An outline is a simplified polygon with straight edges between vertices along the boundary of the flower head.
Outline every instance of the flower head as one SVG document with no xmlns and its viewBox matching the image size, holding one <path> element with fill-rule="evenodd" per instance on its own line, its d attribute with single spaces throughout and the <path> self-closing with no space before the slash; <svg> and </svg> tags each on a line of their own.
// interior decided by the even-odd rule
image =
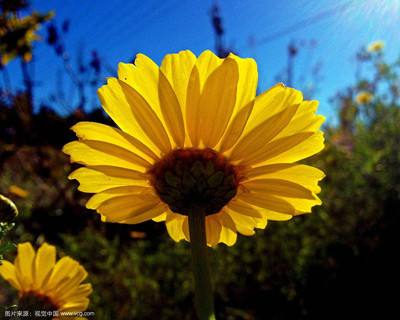
<svg viewBox="0 0 400 320">
<path fill-rule="evenodd" d="M 254 235 L 254 228 L 265 228 L 268 220 L 288 220 L 294 215 L 310 212 L 312 206 L 320 204 L 318 182 L 325 176 L 319 169 L 294 163 L 323 150 L 323 133 L 318 130 L 325 117 L 315 115 L 318 101 L 304 101 L 301 92 L 280 84 L 256 97 L 257 79 L 257 67 L 254 60 L 240 58 L 232 54 L 222 60 L 207 50 L 197 58 L 190 50 L 165 56 L 160 68 L 149 57 L 139 54 L 133 64 L 119 64 L 118 78 L 109 78 L 107 84 L 97 91 L 103 107 L 120 129 L 96 123 L 80 122 L 72 128 L 80 139 L 64 146 L 63 151 L 71 156 L 71 161 L 85 165 L 72 173 L 69 178 L 80 181 L 79 191 L 95 193 L 86 204 L 86 208 L 98 210 L 104 222 L 138 223 L 148 220 L 165 221 L 168 232 L 174 240 L 189 239 L 187 212 L 191 206 L 200 204 L 206 208 L 206 233 L 208 246 L 213 246 L 220 242 L 233 246 L 238 232 L 245 235 Z"/>
<path fill-rule="evenodd" d="M 367 104 L 371 102 L 373 95 L 369 92 L 365 91 L 361 91 L 356 97 L 356 102 L 359 104 Z"/>
<path fill-rule="evenodd" d="M 370 52 L 374 52 L 382 50 L 384 48 L 385 44 L 383 41 L 377 41 L 370 43 L 367 48 L 367 51 Z"/>
<path fill-rule="evenodd" d="M 87 297 L 92 291 L 91 283 L 81 284 L 87 276 L 85 269 L 76 261 L 68 257 L 64 257 L 56 262 L 56 251 L 55 247 L 44 242 L 36 253 L 29 241 L 18 245 L 18 254 L 13 264 L 7 261 L 3 260 L 3 265 L 0 266 L 0 275 L 8 282 L 19 291 L 19 307 L 23 310 L 38 310 L 66 312 L 81 312 L 87 309 L 90 300 Z"/>
</svg>

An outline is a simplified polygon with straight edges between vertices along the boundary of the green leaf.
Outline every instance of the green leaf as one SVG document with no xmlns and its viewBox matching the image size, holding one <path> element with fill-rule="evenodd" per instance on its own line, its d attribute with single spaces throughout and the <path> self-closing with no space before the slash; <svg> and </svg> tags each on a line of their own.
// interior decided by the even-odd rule
<svg viewBox="0 0 400 320">
<path fill-rule="evenodd" d="M 15 244 L 8 242 L 6 243 L 0 247 L 0 254 L 14 250 L 14 249 L 18 247 Z"/>
</svg>

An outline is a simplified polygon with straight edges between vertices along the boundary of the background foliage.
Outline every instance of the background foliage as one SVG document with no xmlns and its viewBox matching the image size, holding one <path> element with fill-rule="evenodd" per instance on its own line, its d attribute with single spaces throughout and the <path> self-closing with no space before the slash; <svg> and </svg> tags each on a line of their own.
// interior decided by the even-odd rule
<svg viewBox="0 0 400 320">
<path fill-rule="evenodd" d="M 220 319 L 236 320 L 273 319 L 330 319 L 373 316 L 381 319 L 395 311 L 396 296 L 393 292 L 399 285 L 398 239 L 400 203 L 400 151 L 399 60 L 392 63 L 385 61 L 382 48 L 374 51 L 362 50 L 356 54 L 359 70 L 357 83 L 336 94 L 332 100 L 332 106 L 338 109 L 338 124 L 325 126 L 326 147 L 324 151 L 306 162 L 323 170 L 327 176 L 322 182 L 322 206 L 313 209 L 313 213 L 306 216 L 299 216 L 288 222 L 270 222 L 266 230 L 258 230 L 254 237 L 239 236 L 234 247 L 220 245 L 210 251 L 211 271 L 214 288 L 217 314 Z M 169 238 L 164 225 L 151 222 L 138 225 L 120 225 L 100 222 L 97 214 L 84 208 L 88 196 L 77 191 L 77 183 L 66 178 L 75 167 L 60 150 L 65 143 L 75 139 L 69 128 L 81 119 L 111 124 L 99 109 L 89 113 L 79 108 L 68 116 L 60 116 L 47 107 L 42 107 L 39 113 L 32 113 L 31 87 L 25 90 L 12 94 L 2 87 L 0 93 L 0 192 L 14 201 L 20 212 L 14 228 L 7 235 L 7 240 L 16 243 L 30 241 L 38 247 L 44 240 L 57 246 L 59 256 L 68 255 L 79 261 L 87 270 L 94 289 L 88 311 L 94 311 L 97 319 L 195 319 L 189 245 L 185 242 L 176 243 Z M 0 286 L 0 306 L 17 303 L 17 292 L 1 279 Z M 368 92 L 370 99 L 356 99 L 361 92 Z M 14 252 L 4 255 L 7 260 L 14 260 Z"/>
</svg>

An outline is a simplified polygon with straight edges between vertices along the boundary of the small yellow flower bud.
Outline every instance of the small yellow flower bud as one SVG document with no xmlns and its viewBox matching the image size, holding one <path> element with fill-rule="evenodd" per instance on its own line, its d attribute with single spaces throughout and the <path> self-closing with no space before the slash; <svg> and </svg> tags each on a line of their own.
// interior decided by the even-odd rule
<svg viewBox="0 0 400 320">
<path fill-rule="evenodd" d="M 17 217 L 18 213 L 17 207 L 15 205 L 11 200 L 7 198 L 2 195 L 0 195 L 0 222 L 11 222 Z"/>
<path fill-rule="evenodd" d="M 358 104 L 366 104 L 370 103 L 372 98 L 372 94 L 366 91 L 362 91 L 357 95 L 356 100 Z"/>
<path fill-rule="evenodd" d="M 367 50 L 369 52 L 373 52 L 378 51 L 383 49 L 385 44 L 384 43 L 383 41 L 375 41 L 368 45 Z"/>
</svg>

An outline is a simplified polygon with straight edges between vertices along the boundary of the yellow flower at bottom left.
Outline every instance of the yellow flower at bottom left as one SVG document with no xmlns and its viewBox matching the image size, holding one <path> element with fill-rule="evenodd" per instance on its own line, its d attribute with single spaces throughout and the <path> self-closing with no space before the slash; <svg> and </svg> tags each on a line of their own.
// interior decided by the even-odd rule
<svg viewBox="0 0 400 320">
<path fill-rule="evenodd" d="M 73 259 L 66 256 L 56 262 L 56 248 L 44 242 L 36 253 L 29 241 L 18 245 L 18 254 L 13 264 L 8 261 L 3 260 L 3 265 L 0 266 L 0 275 L 8 282 L 19 291 L 19 298 L 18 309 L 22 311 L 29 311 L 31 316 L 35 316 L 35 313 L 41 313 L 46 312 L 47 317 L 52 312 L 54 318 L 63 319 L 63 312 L 70 313 L 68 319 L 71 319 L 71 313 L 79 313 L 86 310 L 90 301 L 88 298 L 92 291 L 92 287 L 90 283 L 81 284 L 87 277 L 87 273 L 83 266 Z"/>
</svg>

